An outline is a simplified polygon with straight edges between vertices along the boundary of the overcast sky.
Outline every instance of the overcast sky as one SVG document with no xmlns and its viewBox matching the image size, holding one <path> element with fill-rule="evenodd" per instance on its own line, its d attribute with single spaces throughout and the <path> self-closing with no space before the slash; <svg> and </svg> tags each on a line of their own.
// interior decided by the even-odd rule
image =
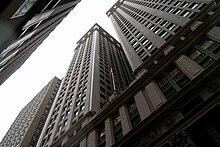
<svg viewBox="0 0 220 147">
<path fill-rule="evenodd" d="M 105 14 L 109 9 L 117 0 L 82 0 L 62 22 L 38 48 L 21 67 L 0 87 L 0 119 L 1 117 L 0 126 L 0 142 L 4 136 L 11 125 L 20 111 L 54 76 L 56 76 L 61 79 L 65 74 L 67 70 L 69 64 L 73 55 L 74 48 L 76 47 L 76 42 L 96 23 L 97 23 L 113 36 L 117 39 L 117 37 L 110 20 Z"/>
</svg>

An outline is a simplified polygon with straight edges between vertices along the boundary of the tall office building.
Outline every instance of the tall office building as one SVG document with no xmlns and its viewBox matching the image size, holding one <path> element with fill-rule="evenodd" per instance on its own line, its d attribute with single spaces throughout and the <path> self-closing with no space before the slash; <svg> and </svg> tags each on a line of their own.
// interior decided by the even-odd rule
<svg viewBox="0 0 220 147">
<path fill-rule="evenodd" d="M 0 85 L 12 75 L 29 57 L 43 41 L 56 27 L 68 14 L 79 2 L 81 0 L 51 0 L 47 1 L 43 0 L 2 0 L 0 8 Z"/>
<path fill-rule="evenodd" d="M 1 147 L 32 147 L 36 146 L 38 140 L 42 131 L 44 125 L 50 110 L 53 103 L 61 82 L 62 81 L 55 77 L 24 107 L 20 112 L 15 120 L 2 140 L 0 144 Z"/>
<path fill-rule="evenodd" d="M 131 69 L 124 53 L 119 42 L 116 40 L 102 28 L 97 24 L 95 24 L 77 43 L 73 58 L 70 64 L 66 74 L 63 80 L 61 85 L 62 85 L 56 98 L 56 101 L 53 106 L 48 120 L 43 133 L 41 137 L 41 142 L 39 142 L 38 146 L 49 146 L 58 140 L 62 140 L 61 144 L 63 144 L 68 137 L 68 132 L 76 133 L 88 123 L 93 117 L 94 113 L 99 113 L 101 109 L 105 107 L 111 100 L 109 97 L 114 93 L 117 94 L 123 89 L 128 86 L 131 80 Z"/>
<path fill-rule="evenodd" d="M 118 34 L 127 57 L 133 68 L 135 79 L 120 94 L 116 95 L 112 99 L 99 113 L 93 114 L 92 119 L 86 124 L 80 122 L 76 124 L 53 142 L 52 146 L 59 147 L 111 147 L 152 147 L 156 146 L 163 147 L 175 147 L 179 146 L 188 147 L 199 147 L 208 146 L 217 147 L 220 145 L 219 141 L 220 131 L 218 115 L 220 111 L 220 50 L 220 11 L 215 5 L 213 1 L 187 0 L 119 0 L 107 13 L 111 18 Z"/>
<path fill-rule="evenodd" d="M 158 54 L 159 50 L 167 46 L 167 52 L 173 49 L 178 43 L 186 38 L 188 34 L 192 32 L 194 28 L 201 24 L 205 21 L 207 8 L 211 0 L 199 1 L 201 0 L 166 0 L 168 1 L 160 0 L 120 0 L 106 13 L 110 18 L 117 33 L 122 45 L 125 50 L 127 56 L 132 67 L 133 71 L 139 69 L 140 65 L 147 63 L 154 54 Z M 155 65 L 157 62 L 155 60 Z"/>
</svg>

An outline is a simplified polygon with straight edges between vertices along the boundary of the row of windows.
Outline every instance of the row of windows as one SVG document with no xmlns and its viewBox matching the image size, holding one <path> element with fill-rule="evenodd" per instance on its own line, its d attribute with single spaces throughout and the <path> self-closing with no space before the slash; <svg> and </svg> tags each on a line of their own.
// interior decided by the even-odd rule
<svg viewBox="0 0 220 147">
<path fill-rule="evenodd" d="M 175 24 L 157 16 L 150 14 L 141 10 L 125 4 L 123 4 L 122 7 L 123 9 L 124 7 L 123 11 L 138 21 L 150 30 L 152 31 L 161 38 L 165 38 L 163 39 L 167 40 L 174 34 L 178 29 L 180 27 Z"/>
<path fill-rule="evenodd" d="M 190 49 L 185 52 L 185 53 L 188 57 L 196 62 L 204 68 L 206 68 L 214 62 L 214 61 L 219 59 L 220 57 L 220 43 L 210 39 L 204 37 L 200 39 L 198 43 L 197 43 Z M 171 66 L 162 74 L 157 78 L 155 80 L 160 88 L 165 97 L 169 98 L 174 94 L 179 91 L 186 85 L 190 82 L 190 80 L 180 69 L 175 66 Z"/>
<path fill-rule="evenodd" d="M 155 1 L 135 1 L 129 0 L 130 2 L 145 6 L 151 8 L 160 10 L 162 8 L 160 7 L 166 6 L 177 7 L 181 8 L 196 9 L 201 9 L 201 7 L 199 7 L 199 3 L 195 2 L 191 2 L 191 3 L 186 1 L 172 0 L 165 1 L 161 0 Z"/>
<path fill-rule="evenodd" d="M 135 103 L 134 98 L 132 98 L 126 105 L 127 110 L 128 112 L 128 116 L 130 120 L 131 126 L 134 127 L 141 121 L 140 116 L 138 112 L 137 107 Z M 114 138 L 115 143 L 116 142 L 123 136 L 121 120 L 121 117 L 118 111 L 114 113 L 111 118 L 112 122 L 112 130 Z M 102 147 L 106 146 L 106 140 L 105 129 L 105 125 L 104 123 L 98 126 L 98 147 Z"/>
</svg>

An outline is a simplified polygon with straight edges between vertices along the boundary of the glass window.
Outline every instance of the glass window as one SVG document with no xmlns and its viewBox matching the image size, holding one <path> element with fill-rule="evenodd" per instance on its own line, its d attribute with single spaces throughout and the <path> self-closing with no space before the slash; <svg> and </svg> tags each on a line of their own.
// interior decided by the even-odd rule
<svg viewBox="0 0 220 147">
<path fill-rule="evenodd" d="M 181 16 L 186 17 L 191 13 L 188 11 L 184 11 L 181 15 Z"/>
<path fill-rule="evenodd" d="M 205 68 L 207 67 L 216 60 L 220 58 L 220 43 L 217 42 L 209 39 L 207 38 L 201 38 L 197 44 L 191 49 L 186 53 L 188 57 L 189 57 L 200 65 Z"/>
<path fill-rule="evenodd" d="M 115 142 L 117 141 L 123 136 L 121 124 L 121 119 L 119 113 L 120 112 L 116 112 L 112 117 L 113 125 L 113 131 Z"/>
<path fill-rule="evenodd" d="M 189 8 L 194 9 L 195 9 L 200 5 L 198 3 L 194 3 L 190 5 Z"/>
<path fill-rule="evenodd" d="M 85 103 L 83 103 L 80 108 L 81 111 L 85 109 Z"/>
<path fill-rule="evenodd" d="M 134 127 L 141 121 L 140 116 L 137 109 L 134 99 L 133 97 L 127 104 L 127 107 L 130 119 L 132 126 L 133 127 Z"/>
<path fill-rule="evenodd" d="M 170 97 L 178 91 L 179 91 L 190 82 L 190 79 L 185 75 L 175 66 L 172 66 L 169 68 L 155 80 L 160 88 L 162 92 L 165 96 L 165 97 L 169 98 Z"/>
<path fill-rule="evenodd" d="M 77 109 L 74 113 L 74 116 L 78 116 L 79 113 Z"/>
<path fill-rule="evenodd" d="M 105 129 L 104 124 L 98 127 L 98 147 L 105 147 L 106 143 L 105 136 Z"/>
</svg>

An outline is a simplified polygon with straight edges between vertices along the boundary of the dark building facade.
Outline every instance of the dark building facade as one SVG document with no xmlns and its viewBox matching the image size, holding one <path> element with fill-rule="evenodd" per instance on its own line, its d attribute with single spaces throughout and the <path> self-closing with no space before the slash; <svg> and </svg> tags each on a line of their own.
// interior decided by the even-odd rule
<svg viewBox="0 0 220 147">
<path fill-rule="evenodd" d="M 84 125 L 77 123 L 68 130 L 56 140 L 55 140 L 51 146 L 60 147 L 146 147 L 175 147 L 179 146 L 188 147 L 198 147 L 209 146 L 216 147 L 220 146 L 220 131 L 218 115 L 220 111 L 220 72 L 219 68 L 220 64 L 220 11 L 213 1 L 187 0 L 120 0 L 106 13 L 112 20 L 122 44 L 122 46 L 134 72 L 133 74 L 135 78 L 124 90 L 116 95 L 112 95 L 108 104 L 96 114 L 92 113 L 90 121 Z"/>
<path fill-rule="evenodd" d="M 16 71 L 29 57 L 43 41 L 56 27 L 81 0 L 51 0 L 47 1 L 41 0 L 2 0 L 0 8 L 0 85 Z"/>
<path fill-rule="evenodd" d="M 60 89 L 55 102 L 51 110 L 50 115 L 43 132 L 38 146 L 52 146 L 53 143 L 58 140 L 62 140 L 61 144 L 65 144 L 65 139 L 63 139 L 70 130 L 76 132 L 80 131 L 92 118 L 93 114 L 100 112 L 101 109 L 105 108 L 111 99 L 109 97 L 113 94 L 117 94 L 123 89 L 128 86 L 132 78 L 131 75 L 131 68 L 121 47 L 120 43 L 116 40 L 101 27 L 97 23 L 77 42 L 77 46 L 75 49 L 74 55 L 66 74 L 62 81 Z M 86 143 L 83 141 L 77 143 L 81 144 Z"/>
<path fill-rule="evenodd" d="M 32 147 L 36 146 L 38 140 L 42 131 L 44 125 L 53 103 L 61 82 L 62 81 L 55 77 L 24 107 L 20 112 L 15 120 L 2 140 L 0 144 L 1 147 Z"/>
</svg>

